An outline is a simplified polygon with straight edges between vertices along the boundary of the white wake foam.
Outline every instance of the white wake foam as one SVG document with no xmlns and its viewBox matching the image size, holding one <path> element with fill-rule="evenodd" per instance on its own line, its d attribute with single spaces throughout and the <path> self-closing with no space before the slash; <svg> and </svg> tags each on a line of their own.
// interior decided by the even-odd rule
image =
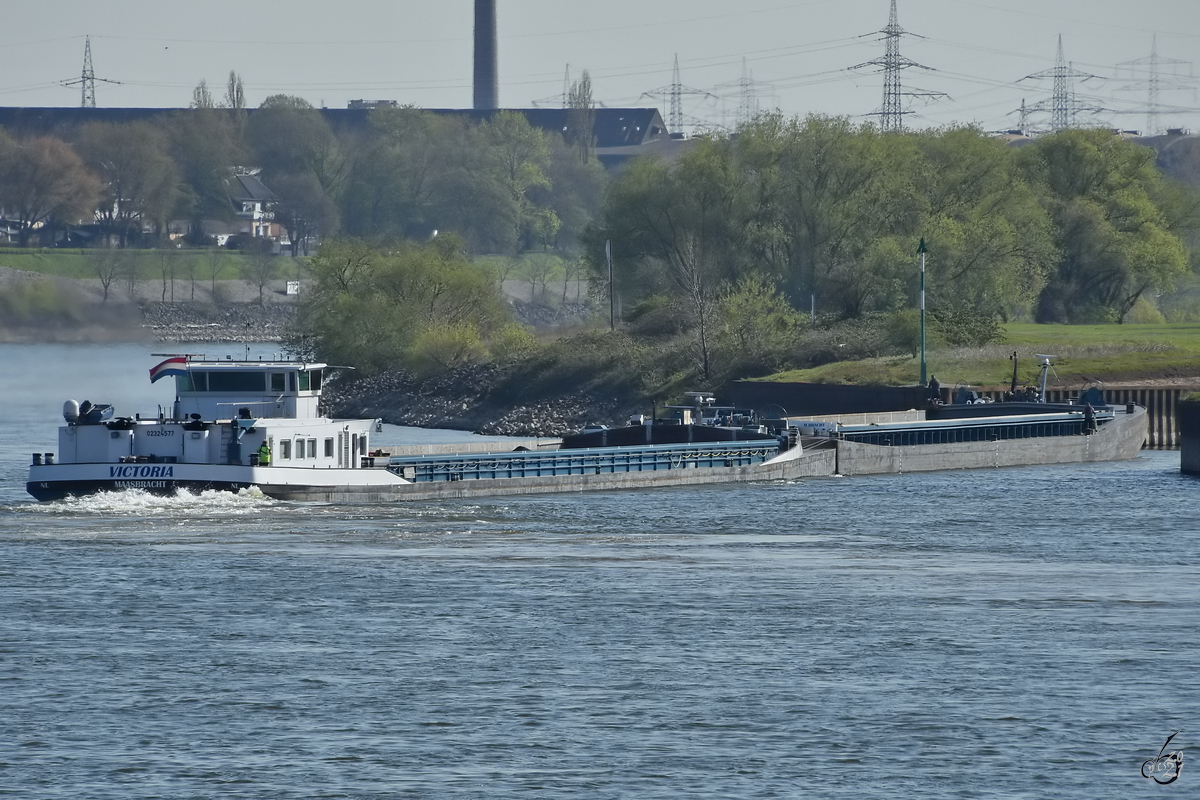
<svg viewBox="0 0 1200 800">
<path fill-rule="evenodd" d="M 210 490 L 194 493 L 179 488 L 174 495 L 153 494 L 141 489 L 127 489 L 29 506 L 29 510 L 52 514 L 115 515 L 144 517 L 185 515 L 192 517 L 199 515 L 247 515 L 261 512 L 264 508 L 275 505 L 276 501 L 263 495 L 259 489 L 253 487 L 236 492 Z"/>
</svg>

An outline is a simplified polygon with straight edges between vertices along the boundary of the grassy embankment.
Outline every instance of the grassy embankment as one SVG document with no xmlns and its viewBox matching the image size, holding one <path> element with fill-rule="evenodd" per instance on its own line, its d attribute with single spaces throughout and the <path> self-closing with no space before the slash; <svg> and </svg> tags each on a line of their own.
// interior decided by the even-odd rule
<svg viewBox="0 0 1200 800">
<path fill-rule="evenodd" d="M 62 249 L 32 249 L 0 248 L 0 266 L 49 276 L 83 280 L 96 279 L 87 259 L 88 250 Z M 242 278 L 245 268 L 245 256 L 239 252 L 230 250 L 219 250 L 215 280 L 230 280 Z M 183 249 L 170 252 L 182 262 L 190 261 L 196 262 L 197 281 L 212 281 L 210 251 Z M 160 279 L 153 260 L 162 250 L 129 250 L 145 261 L 140 280 L 147 282 Z M 297 267 L 291 257 L 281 255 L 279 276 L 291 278 Z M 176 281 L 187 280 L 186 264 L 181 263 L 176 270 Z"/>
<path fill-rule="evenodd" d="M 1020 358 L 1018 377 L 1021 382 L 1033 382 L 1039 366 L 1034 354 L 1052 354 L 1058 383 L 1071 385 L 1096 379 L 1108 383 L 1197 378 L 1200 374 L 1200 323 L 1178 323 L 1174 324 L 1065 326 L 1059 325 L 1009 324 L 1004 342 L 979 348 L 936 349 L 927 352 L 927 374 L 936 376 L 944 385 L 964 382 L 978 387 L 1006 385 L 1012 378 L 1011 354 L 1016 351 Z M 919 359 L 893 357 L 827 364 L 816 368 L 778 373 L 761 380 L 870 385 L 910 385 L 919 382 Z"/>
</svg>

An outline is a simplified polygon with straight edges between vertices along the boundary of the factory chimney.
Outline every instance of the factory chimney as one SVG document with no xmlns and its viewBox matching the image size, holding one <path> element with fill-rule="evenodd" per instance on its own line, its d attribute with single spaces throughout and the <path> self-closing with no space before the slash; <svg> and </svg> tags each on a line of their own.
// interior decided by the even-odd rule
<svg viewBox="0 0 1200 800">
<path fill-rule="evenodd" d="M 496 0 L 475 0 L 474 55 L 474 110 L 494 110 L 498 108 L 498 60 Z"/>
</svg>

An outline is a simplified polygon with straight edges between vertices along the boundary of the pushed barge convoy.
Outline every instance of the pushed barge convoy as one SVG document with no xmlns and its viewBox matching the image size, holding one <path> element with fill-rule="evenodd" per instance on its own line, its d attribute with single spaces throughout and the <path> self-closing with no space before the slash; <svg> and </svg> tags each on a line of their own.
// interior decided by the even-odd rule
<svg viewBox="0 0 1200 800">
<path fill-rule="evenodd" d="M 511 452 L 461 452 L 448 455 L 390 452 L 370 447 L 378 420 L 327 419 L 318 407 L 326 364 L 292 361 L 210 360 L 178 355 L 151 369 L 151 380 L 174 377 L 177 400 L 153 416 L 116 417 L 111 406 L 66 401 L 57 453 L 34 453 L 26 490 L 40 501 L 127 489 L 154 492 L 257 489 L 273 499 L 303 501 L 419 500 L 790 479 L 809 477 L 1125 459 L 1135 457 L 1145 438 L 1145 409 L 1100 407 L 1088 412 L 1079 406 L 1021 408 L 1000 416 L 956 417 L 952 406 L 943 407 L 935 420 L 922 411 L 826 418 L 775 420 L 770 427 L 731 419 L 704 419 L 706 398 L 696 398 L 696 409 L 680 408 L 671 420 L 636 420 L 628 428 L 599 428 L 566 438 L 556 450 L 518 448 Z"/>
</svg>

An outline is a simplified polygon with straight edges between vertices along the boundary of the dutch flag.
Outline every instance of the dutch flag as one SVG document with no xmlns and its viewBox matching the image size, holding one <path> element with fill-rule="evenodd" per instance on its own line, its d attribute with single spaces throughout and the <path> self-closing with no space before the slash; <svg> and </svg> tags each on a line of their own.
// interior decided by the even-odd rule
<svg viewBox="0 0 1200 800">
<path fill-rule="evenodd" d="M 187 375 L 187 361 L 186 357 L 174 357 L 166 360 L 149 370 L 151 383 L 155 382 L 162 377 Z"/>
</svg>

